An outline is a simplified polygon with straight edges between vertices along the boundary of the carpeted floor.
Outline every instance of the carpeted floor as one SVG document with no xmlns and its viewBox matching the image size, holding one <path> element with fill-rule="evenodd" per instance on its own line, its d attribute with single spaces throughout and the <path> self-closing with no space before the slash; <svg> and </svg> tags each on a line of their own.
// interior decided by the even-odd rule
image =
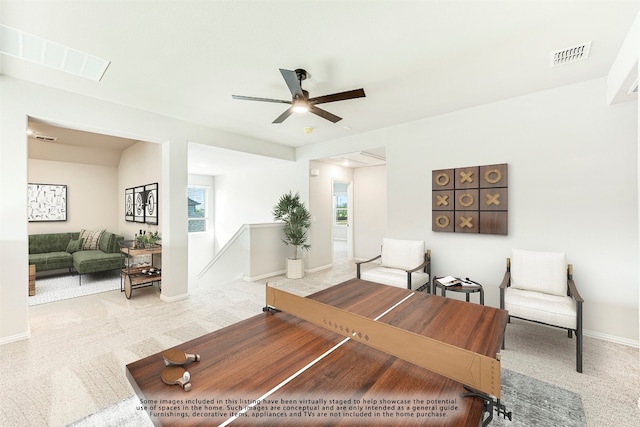
<svg viewBox="0 0 640 427">
<path fill-rule="evenodd" d="M 36 294 L 28 298 L 29 305 L 32 306 L 104 292 L 116 290 L 120 289 L 120 270 L 102 272 L 82 275 L 81 284 L 80 286 L 78 275 L 65 274 L 48 276 L 37 277 L 36 282 Z"/>
<path fill-rule="evenodd" d="M 0 370 L 20 374 L 4 376 L 0 389 L 0 426 L 65 426 L 83 419 L 81 426 L 125 425 L 137 426 L 145 420 L 133 419 L 130 424 L 107 423 L 86 418 L 133 396 L 134 392 L 125 375 L 125 368 L 127 364 L 261 312 L 264 301 L 264 281 L 258 283 L 239 280 L 217 285 L 205 285 L 190 288 L 190 298 L 170 303 L 162 302 L 157 287 L 142 288 L 128 301 L 121 292 L 108 292 L 29 307 L 30 339 L 0 345 Z M 501 364 L 503 372 L 509 371 L 543 383 L 545 389 L 557 388 L 580 396 L 584 412 L 583 426 L 640 426 L 638 402 L 640 395 L 640 369 L 638 349 L 585 336 L 584 344 L 584 374 L 575 372 L 575 341 L 567 339 L 565 332 L 515 320 L 507 328 L 505 350 L 501 351 Z M 346 263 L 311 274 L 300 280 L 289 280 L 280 276 L 269 280 L 282 288 L 303 296 L 354 277 L 354 263 Z M 515 418 L 513 422 L 505 421 L 503 425 L 535 425 L 536 416 L 519 416 L 520 410 L 515 402 L 507 403 Z M 551 396 L 547 392 L 526 398 L 536 400 L 542 410 Z M 519 393 L 530 388 L 518 384 L 515 389 Z M 566 410 L 572 407 L 563 403 L 560 407 Z M 505 390 L 505 402 L 510 392 Z"/>
<path fill-rule="evenodd" d="M 491 426 L 529 427 L 542 426 L 582 427 L 586 425 L 586 420 L 581 398 L 578 394 L 524 375 L 504 369 L 502 373 L 502 401 L 505 405 L 507 410 L 512 412 L 512 421 L 502 418 L 495 414 Z M 143 410 L 138 410 L 139 399 L 134 395 L 70 425 L 69 427 L 92 427 L 103 426 L 140 427 L 153 426 L 151 420 Z M 261 425 L 260 421 L 256 419 L 254 425 Z M 247 423 L 246 418 L 243 423 Z"/>
</svg>

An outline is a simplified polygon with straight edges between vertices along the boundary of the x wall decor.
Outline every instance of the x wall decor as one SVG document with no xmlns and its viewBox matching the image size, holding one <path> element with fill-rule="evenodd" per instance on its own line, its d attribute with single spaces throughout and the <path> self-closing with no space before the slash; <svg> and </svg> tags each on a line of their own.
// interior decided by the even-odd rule
<svg viewBox="0 0 640 427">
<path fill-rule="evenodd" d="M 158 183 L 144 185 L 125 189 L 125 220 L 131 222 L 137 222 L 158 225 L 158 211 L 159 207 L 158 200 Z"/>
<path fill-rule="evenodd" d="M 507 215 L 508 211 L 508 173 L 507 163 L 499 164 L 437 170 L 432 171 L 432 231 L 492 234 L 507 235 L 508 231 Z"/>
<path fill-rule="evenodd" d="M 34 184 L 28 183 L 28 222 L 49 221 L 67 221 L 67 185 Z"/>
</svg>

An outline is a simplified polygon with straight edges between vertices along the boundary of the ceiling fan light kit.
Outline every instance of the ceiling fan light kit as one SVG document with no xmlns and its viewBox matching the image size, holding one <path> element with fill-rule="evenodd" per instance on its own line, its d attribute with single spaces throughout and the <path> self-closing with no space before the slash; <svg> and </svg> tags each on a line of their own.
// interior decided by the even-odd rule
<svg viewBox="0 0 640 427">
<path fill-rule="evenodd" d="M 319 104 L 347 100 L 366 96 L 363 88 L 311 98 L 309 98 L 309 92 L 302 88 L 302 81 L 307 79 L 309 75 L 306 70 L 302 69 L 289 70 L 279 69 L 291 93 L 292 97 L 292 101 L 236 95 L 232 95 L 232 99 L 291 104 L 289 108 L 273 121 L 274 124 L 281 123 L 293 113 L 303 113 L 310 112 L 333 123 L 339 122 L 342 118 L 331 113 L 316 106 Z"/>
</svg>

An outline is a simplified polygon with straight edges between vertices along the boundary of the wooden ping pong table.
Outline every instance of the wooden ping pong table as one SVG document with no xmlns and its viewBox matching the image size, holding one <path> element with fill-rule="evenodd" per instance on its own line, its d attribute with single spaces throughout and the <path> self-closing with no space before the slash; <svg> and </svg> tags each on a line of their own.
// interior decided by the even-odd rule
<svg viewBox="0 0 640 427">
<path fill-rule="evenodd" d="M 320 425 L 326 426 L 377 425 L 413 425 L 462 426 L 481 425 L 485 410 L 493 413 L 493 407 L 486 408 L 487 399 L 464 395 L 470 391 L 463 384 L 490 390 L 478 395 L 500 397 L 499 351 L 507 321 L 507 311 L 437 296 L 353 279 L 303 298 L 267 288 L 267 309 L 263 313 L 182 344 L 175 348 L 200 355 L 200 361 L 185 366 L 191 376 L 191 391 L 164 384 L 159 377 L 165 365 L 161 352 L 126 365 L 126 374 L 146 410 L 155 424 L 167 426 Z M 460 365 L 456 351 L 462 352 L 463 359 L 469 355 L 471 363 Z M 477 358 L 490 365 L 476 366 Z M 413 357 L 412 363 L 396 355 Z M 463 380 L 454 380 L 460 370 Z M 316 304 L 322 312 L 315 314 Z M 378 327 L 385 329 L 378 334 Z"/>
</svg>

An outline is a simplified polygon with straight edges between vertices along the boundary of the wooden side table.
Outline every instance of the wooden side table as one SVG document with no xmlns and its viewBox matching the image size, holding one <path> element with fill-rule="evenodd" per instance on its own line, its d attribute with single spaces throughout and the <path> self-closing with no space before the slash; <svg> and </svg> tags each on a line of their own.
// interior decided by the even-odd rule
<svg viewBox="0 0 640 427">
<path fill-rule="evenodd" d="M 29 264 L 29 276 L 28 295 L 33 297 L 36 293 L 35 285 L 36 273 L 36 266 L 35 264 L 31 264 L 30 266 Z"/>
<path fill-rule="evenodd" d="M 121 270 L 121 292 L 124 292 L 127 299 L 131 298 L 133 289 L 147 286 L 151 286 L 156 283 L 161 289 L 161 269 L 154 267 L 154 255 L 163 253 L 161 245 L 157 244 L 150 248 L 134 248 L 134 241 L 125 241 L 121 243 L 121 253 L 128 258 L 128 263 L 126 267 Z M 133 267 L 130 266 L 131 258 L 136 256 L 151 255 L 151 264 L 143 266 Z"/>
<path fill-rule="evenodd" d="M 445 297 L 447 291 L 457 292 L 461 293 L 465 293 L 466 302 L 470 302 L 470 293 L 479 293 L 480 304 L 484 306 L 484 291 L 482 285 L 469 279 L 470 278 L 462 279 L 458 278 L 461 283 L 459 284 L 446 286 L 441 283 L 435 275 L 433 281 L 434 286 L 433 289 L 433 293 L 436 294 L 436 289 L 439 288 L 441 289 L 441 295 Z"/>
</svg>

